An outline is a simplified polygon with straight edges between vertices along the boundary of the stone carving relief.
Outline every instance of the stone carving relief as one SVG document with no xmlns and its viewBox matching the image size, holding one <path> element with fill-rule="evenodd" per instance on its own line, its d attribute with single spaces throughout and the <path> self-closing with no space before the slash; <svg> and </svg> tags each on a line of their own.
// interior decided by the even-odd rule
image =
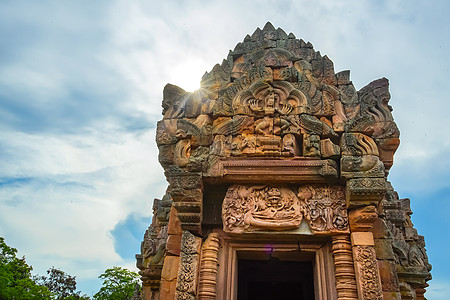
<svg viewBox="0 0 450 300">
<path fill-rule="evenodd" d="M 354 258 L 357 277 L 360 280 L 359 285 L 362 287 L 359 291 L 360 295 L 360 299 L 365 300 L 382 300 L 383 296 L 381 292 L 381 285 L 376 257 L 374 248 L 371 246 L 354 246 L 353 249 Z"/>
<path fill-rule="evenodd" d="M 264 81 L 257 81 L 247 89 L 239 92 L 233 100 L 233 104 L 232 106 L 234 114 L 239 115 L 246 115 L 258 117 L 268 116 L 272 116 L 276 114 L 282 115 L 306 113 L 308 109 L 308 101 L 305 95 L 300 90 L 296 89 L 293 85 L 286 81 L 275 81 L 270 84 Z"/>
<path fill-rule="evenodd" d="M 278 157 L 283 158 L 302 157 L 332 159 L 342 164 L 342 175 L 345 179 L 367 177 L 383 177 L 392 164 L 392 157 L 398 145 L 398 132 L 388 102 L 390 98 L 387 79 L 376 80 L 357 92 L 352 83 L 349 71 L 335 73 L 332 61 L 314 50 L 311 44 L 295 38 L 293 34 L 287 34 L 280 28 L 276 29 L 269 23 L 262 29 L 258 29 L 236 46 L 226 59 L 204 75 L 201 82 L 201 90 L 191 93 L 170 84 L 165 87 L 163 95 L 163 120 L 159 123 L 156 138 L 160 152 L 159 160 L 165 169 L 175 165 L 189 171 L 201 172 L 206 175 L 220 159 L 246 157 Z"/>
<path fill-rule="evenodd" d="M 176 295 L 175 299 L 180 300 L 192 300 L 196 299 L 197 290 L 196 287 L 197 283 L 198 265 L 199 256 L 200 252 L 201 240 L 200 238 L 196 237 L 188 231 L 183 231 L 181 243 L 180 262 L 178 273 L 177 283 L 176 290 Z"/>
<path fill-rule="evenodd" d="M 348 219 L 345 204 L 345 195 L 342 187 L 318 186 L 308 185 L 299 187 L 297 196 L 289 186 L 261 185 L 246 186 L 242 185 L 232 185 L 227 191 L 222 208 L 222 216 L 225 231 L 236 233 L 264 230 L 285 230 L 298 228 L 303 218 L 305 218 L 313 231 L 318 233 L 343 232 L 348 232 Z"/>
<path fill-rule="evenodd" d="M 417 299 L 424 296 L 425 288 L 429 285 L 425 282 L 431 279 L 431 268 L 425 248 L 425 244 L 424 237 L 418 234 L 411 221 L 410 199 L 399 199 L 398 195 L 389 184 L 388 191 L 385 197 L 381 203 L 381 218 L 386 222 L 386 234 L 383 238 L 390 238 L 399 281 L 402 297 L 407 298 L 408 291 L 413 291 L 413 294 L 417 294 Z M 415 297 L 410 299 L 416 299 Z"/>
<path fill-rule="evenodd" d="M 162 267 L 163 267 L 164 258 L 166 251 L 166 243 L 168 235 L 167 231 L 168 227 L 167 225 L 172 201 L 169 195 L 165 195 L 161 200 L 157 199 L 154 199 L 153 208 L 153 218 L 152 223 L 146 231 L 144 235 L 144 238 L 141 244 L 141 253 L 136 255 L 137 262 L 137 266 L 140 270 L 141 279 L 142 279 L 144 287 L 148 287 L 151 289 L 158 289 L 160 284 Z"/>
<path fill-rule="evenodd" d="M 308 185 L 299 187 L 298 194 L 302 208 L 303 214 L 308 221 L 310 226 L 313 231 L 320 232 L 327 231 L 325 232 L 342 231 L 348 230 L 348 219 L 345 201 L 345 193 L 343 187 L 338 186 L 334 187 L 326 186 L 317 186 Z"/>
<path fill-rule="evenodd" d="M 256 186 L 251 186 L 233 185 L 228 190 L 224 200 L 222 212 L 224 227 L 226 231 L 237 233 L 245 231 L 260 230 L 283 230 L 295 228 L 300 225 L 302 218 L 299 201 L 294 192 L 285 186 L 270 186 L 266 185 Z"/>
</svg>

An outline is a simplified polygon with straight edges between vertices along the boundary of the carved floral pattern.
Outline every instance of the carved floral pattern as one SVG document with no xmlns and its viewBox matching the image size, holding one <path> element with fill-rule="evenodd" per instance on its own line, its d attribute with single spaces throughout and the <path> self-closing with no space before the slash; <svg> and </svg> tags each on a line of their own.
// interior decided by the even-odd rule
<svg viewBox="0 0 450 300">
<path fill-rule="evenodd" d="M 181 243 L 180 262 L 178 273 L 176 291 L 176 299 L 179 300 L 191 299 L 195 299 L 196 291 L 197 271 L 199 255 L 198 252 L 199 238 L 195 237 L 194 235 L 187 231 L 183 231 Z"/>
<path fill-rule="evenodd" d="M 378 266 L 376 258 L 375 249 L 371 246 L 354 246 L 353 249 L 355 264 L 357 271 L 359 280 L 360 294 L 362 300 L 382 300 L 383 298 L 381 291 L 381 282 L 380 282 Z"/>
</svg>

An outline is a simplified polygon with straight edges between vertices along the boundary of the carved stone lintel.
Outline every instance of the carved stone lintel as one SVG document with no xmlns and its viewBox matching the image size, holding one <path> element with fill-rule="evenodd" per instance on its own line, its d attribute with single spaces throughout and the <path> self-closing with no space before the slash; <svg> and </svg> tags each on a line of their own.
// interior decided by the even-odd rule
<svg viewBox="0 0 450 300">
<path fill-rule="evenodd" d="M 381 283 L 379 271 L 374 248 L 373 246 L 353 246 L 353 253 L 356 276 L 356 279 L 358 291 L 358 299 L 363 300 L 381 300 L 383 299 Z"/>
<path fill-rule="evenodd" d="M 338 175 L 337 165 L 335 161 L 330 159 L 301 158 L 292 160 L 268 159 L 255 160 L 253 159 L 241 159 L 219 160 L 212 165 L 209 171 L 203 179 L 213 181 L 216 179 L 226 182 L 252 182 L 256 183 L 272 181 L 275 175 L 279 182 L 292 182 L 297 181 L 320 182 L 326 182 L 330 180 L 337 180 Z"/>
<path fill-rule="evenodd" d="M 176 300 L 195 299 L 196 297 L 196 289 L 198 269 L 198 261 L 200 252 L 201 238 L 196 237 L 188 231 L 183 230 L 182 239 L 180 258 L 180 263 L 178 271 L 177 283 L 176 288 Z"/>
<path fill-rule="evenodd" d="M 350 239 L 348 235 L 337 235 L 332 237 L 332 250 L 333 254 L 335 271 L 336 279 L 336 288 L 337 292 L 338 300 L 357 300 L 357 289 L 355 277 L 354 263 L 353 261 L 352 250 L 350 242 Z"/>
<path fill-rule="evenodd" d="M 218 233 L 211 233 L 206 240 L 202 246 L 201 261 L 199 276 L 199 287 L 198 294 L 199 300 L 214 300 L 216 297 L 216 292 L 218 265 L 219 242 Z"/>
<path fill-rule="evenodd" d="M 239 233 L 246 231 L 265 230 L 282 230 L 293 229 L 299 227 L 302 219 L 302 215 L 299 200 L 292 190 L 286 186 L 252 185 L 254 186 L 233 185 L 228 190 L 223 203 L 222 214 L 224 230 L 228 232 Z"/>
<path fill-rule="evenodd" d="M 222 210 L 223 225 L 225 231 L 235 233 L 248 232 L 262 230 L 286 230 L 298 228 L 304 216 L 313 232 L 319 234 L 342 233 L 348 233 L 348 220 L 344 197 L 344 191 L 342 187 L 338 186 L 305 185 L 298 188 L 298 195 L 293 194 L 292 187 L 269 185 L 232 185 L 228 190 L 223 203 Z"/>
</svg>

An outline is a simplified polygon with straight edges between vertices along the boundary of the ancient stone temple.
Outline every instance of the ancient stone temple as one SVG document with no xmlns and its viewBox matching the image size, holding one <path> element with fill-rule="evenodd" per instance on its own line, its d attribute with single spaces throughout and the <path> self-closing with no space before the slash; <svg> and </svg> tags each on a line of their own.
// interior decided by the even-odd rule
<svg viewBox="0 0 450 300">
<path fill-rule="evenodd" d="M 387 78 L 377 79 L 356 92 L 348 71 L 335 73 L 332 61 L 313 49 L 312 45 L 268 24 L 245 37 L 223 61 L 202 77 L 200 90 L 190 93 L 169 83 L 163 90 L 163 119 L 158 122 L 156 139 L 159 150 L 159 159 L 169 183 L 166 194 L 160 200 L 154 199 L 152 223 L 145 234 L 137 264 L 141 271 L 143 286 L 141 298 L 146 299 L 240 299 L 314 299 L 318 300 L 383 299 L 423 299 L 427 282 L 431 277 L 423 236 L 418 235 L 411 221 L 410 200 L 399 198 L 387 179 L 399 141 L 399 131 L 393 119 Z"/>
</svg>

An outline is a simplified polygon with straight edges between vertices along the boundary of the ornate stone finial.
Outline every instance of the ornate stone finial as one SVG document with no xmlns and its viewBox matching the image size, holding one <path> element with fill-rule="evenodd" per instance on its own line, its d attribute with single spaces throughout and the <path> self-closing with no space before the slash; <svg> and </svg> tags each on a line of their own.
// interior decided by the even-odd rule
<svg viewBox="0 0 450 300">
<path fill-rule="evenodd" d="M 272 24 L 270 24 L 272 23 L 268 21 L 263 28 L 263 31 L 274 31 L 276 30 Z"/>
</svg>

